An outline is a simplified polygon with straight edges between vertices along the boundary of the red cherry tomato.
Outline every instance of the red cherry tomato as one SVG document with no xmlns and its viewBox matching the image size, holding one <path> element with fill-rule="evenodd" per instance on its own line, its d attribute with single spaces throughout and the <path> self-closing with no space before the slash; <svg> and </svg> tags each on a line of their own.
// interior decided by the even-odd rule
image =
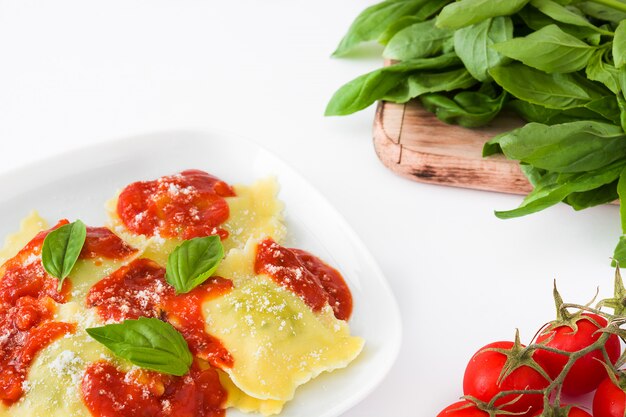
<svg viewBox="0 0 626 417">
<path fill-rule="evenodd" d="M 537 337 L 537 343 L 545 342 L 546 346 L 569 352 L 578 351 L 594 343 L 602 335 L 596 330 L 606 326 L 607 321 L 598 315 L 584 313 L 576 322 L 578 327 L 576 333 L 569 326 L 561 326 L 551 330 L 543 332 Z M 576 396 L 588 393 L 596 389 L 601 382 L 606 376 L 606 370 L 600 361 L 604 360 L 601 350 L 595 350 L 577 360 L 569 371 L 564 381 L 562 391 L 566 395 Z M 536 361 L 548 374 L 552 378 L 556 378 L 567 363 L 568 356 L 537 349 L 533 357 Z M 605 345 L 606 350 L 610 360 L 614 364 L 620 356 L 620 341 L 616 335 L 611 335 Z"/>
<path fill-rule="evenodd" d="M 438 414 L 437 417 L 489 417 L 488 413 L 479 409 L 472 403 L 464 400 L 455 403 L 447 407 Z"/>
<path fill-rule="evenodd" d="M 497 342 L 487 345 L 477 352 L 470 360 L 466 368 L 463 383 L 464 394 L 478 399 L 485 402 L 489 402 L 499 392 L 511 390 L 542 389 L 548 386 L 549 382 L 537 371 L 527 366 L 521 366 L 510 374 L 498 386 L 498 379 L 507 359 L 506 354 L 494 351 L 484 350 L 490 348 L 505 349 L 507 350 L 514 346 L 513 342 Z M 495 402 L 496 407 L 511 402 L 513 403 L 502 406 L 502 410 L 517 413 L 521 416 L 528 416 L 532 414 L 543 406 L 543 396 L 539 394 L 524 394 L 520 395 L 507 395 Z"/>
<path fill-rule="evenodd" d="M 577 407 L 572 407 L 569 411 L 567 415 L 567 417 L 593 417 L 591 414 L 584 410 Z M 544 410 L 540 410 L 532 417 L 540 417 L 543 411 Z M 560 413 L 559 416 L 561 415 Z"/>
<path fill-rule="evenodd" d="M 610 378 L 607 377 L 599 386 L 594 396 L 593 403 L 593 413 L 595 417 L 624 417 L 626 408 L 626 393 L 612 382 Z"/>
</svg>

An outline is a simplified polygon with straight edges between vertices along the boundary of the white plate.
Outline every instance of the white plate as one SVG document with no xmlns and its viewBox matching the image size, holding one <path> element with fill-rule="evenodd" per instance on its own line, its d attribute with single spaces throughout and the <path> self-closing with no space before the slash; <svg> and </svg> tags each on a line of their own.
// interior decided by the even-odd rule
<svg viewBox="0 0 626 417">
<path fill-rule="evenodd" d="M 388 285 L 380 270 L 367 250 L 344 220 L 317 191 L 292 169 L 272 154 L 251 142 L 222 133 L 176 132 L 159 133 L 119 140 L 69 153 L 10 172 L 0 176 L 0 235 L 5 235 L 18 229 L 20 219 L 34 209 L 52 223 L 61 218 L 80 219 L 91 225 L 99 225 L 105 222 L 104 203 L 120 188 L 133 181 L 150 179 L 191 168 L 202 169 L 230 183 L 247 183 L 271 175 L 276 176 L 281 186 L 279 198 L 286 203 L 285 213 L 290 235 L 289 244 L 309 250 L 340 270 L 351 288 L 354 299 L 354 309 L 350 325 L 353 334 L 363 337 L 366 342 L 364 351 L 348 368 L 323 375 L 299 388 L 293 401 L 287 404 L 281 417 L 331 417 L 339 415 L 365 397 L 384 377 L 395 360 L 400 347 L 401 333 L 399 310 Z M 240 417 L 245 415 L 230 409 L 226 417 Z"/>
</svg>

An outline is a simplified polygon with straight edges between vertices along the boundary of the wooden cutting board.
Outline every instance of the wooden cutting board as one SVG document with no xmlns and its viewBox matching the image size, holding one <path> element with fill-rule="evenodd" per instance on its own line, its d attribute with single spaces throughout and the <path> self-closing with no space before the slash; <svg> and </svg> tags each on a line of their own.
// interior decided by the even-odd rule
<svg viewBox="0 0 626 417">
<path fill-rule="evenodd" d="M 525 194 L 532 189 L 516 162 L 508 160 L 502 155 L 482 158 L 482 148 L 484 143 L 497 134 L 523 125 L 522 121 L 513 114 L 500 114 L 490 125 L 476 129 L 469 129 L 454 125 L 448 125 L 438 120 L 434 115 L 423 108 L 419 102 L 411 101 L 405 104 L 379 102 L 376 113 L 373 133 L 375 149 L 382 163 L 399 175 L 420 182 L 517 194 Z"/>
</svg>

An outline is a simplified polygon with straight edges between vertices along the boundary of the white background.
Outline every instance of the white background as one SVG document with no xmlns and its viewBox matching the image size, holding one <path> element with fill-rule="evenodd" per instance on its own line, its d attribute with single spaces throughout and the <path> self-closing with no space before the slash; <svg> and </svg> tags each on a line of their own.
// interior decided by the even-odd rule
<svg viewBox="0 0 626 417">
<path fill-rule="evenodd" d="M 492 341 L 512 338 L 516 327 L 527 342 L 539 326 L 552 318 L 551 285 L 556 277 L 566 300 L 585 303 L 600 285 L 602 295 L 610 295 L 613 274 L 608 261 L 620 232 L 617 208 L 601 207 L 578 213 L 563 205 L 527 218 L 504 221 L 494 218 L 492 210 L 516 207 L 520 197 L 418 184 L 396 177 L 378 162 L 371 142 L 372 108 L 346 118 L 323 118 L 324 107 L 335 89 L 345 82 L 381 64 L 377 54 L 348 61 L 328 58 L 355 15 L 373 1 L 232 0 L 228 1 L 170 0 L 46 1 L 0 1 L 0 172 L 72 149 L 115 138 L 167 129 L 219 128 L 257 141 L 298 169 L 344 215 L 374 255 L 391 283 L 403 315 L 404 341 L 398 362 L 378 389 L 345 416 L 435 416 L 439 410 L 460 396 L 464 364 L 477 348 Z"/>
</svg>

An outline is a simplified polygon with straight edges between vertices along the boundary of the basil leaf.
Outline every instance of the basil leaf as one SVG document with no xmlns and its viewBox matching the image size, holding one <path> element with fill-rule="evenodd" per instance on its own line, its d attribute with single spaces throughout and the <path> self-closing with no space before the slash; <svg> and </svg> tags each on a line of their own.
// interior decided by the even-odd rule
<svg viewBox="0 0 626 417">
<path fill-rule="evenodd" d="M 336 91 L 326 108 L 325 115 L 345 115 L 353 113 L 368 107 L 376 101 L 384 98 L 388 93 L 407 81 L 409 75 L 420 70 L 441 69 L 460 66 L 461 62 L 453 52 L 438 57 L 410 60 L 379 69 L 363 75 L 349 82 Z"/>
<path fill-rule="evenodd" d="M 589 22 L 586 18 L 551 0 L 531 0 L 530 4 L 548 16 L 559 22 L 589 28 L 599 32 L 604 32 Z"/>
<path fill-rule="evenodd" d="M 534 189 L 524 200 L 520 206 L 516 209 L 508 211 L 496 211 L 495 213 L 498 218 L 505 219 L 518 217 L 537 212 L 554 205 L 564 200 L 570 194 L 592 190 L 614 181 L 618 178 L 626 163 L 626 161 L 618 161 L 610 165 L 597 170 L 583 173 L 565 176 L 562 180 L 549 183 Z"/>
<path fill-rule="evenodd" d="M 537 123 L 530 123 L 522 127 L 500 135 L 490 141 L 491 146 L 496 142 L 508 158 L 518 160 L 538 168 L 561 173 L 575 173 L 596 170 L 626 156 L 626 135 L 621 128 L 613 124 L 590 121 L 580 121 L 549 126 Z"/>
<path fill-rule="evenodd" d="M 387 0 L 367 8 L 355 19 L 333 54 L 335 56 L 341 56 L 346 54 L 351 51 L 354 47 L 363 42 L 377 40 L 385 31 L 389 26 L 402 17 L 414 15 L 427 0 Z"/>
<path fill-rule="evenodd" d="M 605 54 L 605 50 L 597 50 L 591 57 L 586 68 L 586 72 L 587 78 L 593 81 L 597 81 L 603 84 L 615 94 L 616 94 L 621 90 L 619 78 L 620 77 L 619 72 L 614 66 L 604 61 Z"/>
<path fill-rule="evenodd" d="M 87 333 L 94 339 L 107 347 L 116 355 L 142 368 L 173 375 L 181 376 L 187 373 L 193 361 L 193 357 L 184 338 L 173 326 L 158 319 L 142 317 L 136 320 L 126 320 L 117 324 L 111 324 L 100 327 L 86 329 Z"/>
<path fill-rule="evenodd" d="M 386 45 L 395 37 L 397 33 L 410 26 L 424 21 L 424 19 L 419 18 L 415 16 L 405 16 L 390 24 L 386 29 L 379 37 L 378 39 L 381 44 Z"/>
<path fill-rule="evenodd" d="M 427 21 L 414 24 L 398 32 L 387 45 L 382 55 L 387 59 L 404 60 L 419 58 L 423 58 L 442 53 L 442 51 L 446 40 L 452 37 L 454 32 L 448 29 L 441 29 L 436 27 L 433 19 Z"/>
<path fill-rule="evenodd" d="M 623 67 L 626 63 L 626 21 L 622 21 L 618 26 L 615 32 L 612 49 L 613 57 L 615 63 L 615 67 L 619 69 Z"/>
<path fill-rule="evenodd" d="M 601 116 L 607 120 L 612 122 L 616 125 L 620 125 L 620 117 L 621 113 L 616 96 L 612 95 L 610 96 L 606 96 L 602 98 L 594 100 L 585 105 L 585 108 L 591 110 Z"/>
<path fill-rule="evenodd" d="M 556 25 L 549 25 L 525 37 L 513 39 L 493 45 L 493 49 L 508 57 L 518 60 L 531 67 L 550 73 L 558 72 L 563 73 L 574 72 L 585 68 L 595 49 L 577 38 L 564 32 Z"/>
<path fill-rule="evenodd" d="M 622 235 L 620 238 L 618 243 L 614 251 L 613 257 L 614 261 L 612 262 L 612 266 L 616 266 L 615 261 L 619 262 L 620 265 L 623 265 L 626 261 L 626 236 Z"/>
<path fill-rule="evenodd" d="M 176 294 L 186 293 L 206 281 L 216 270 L 224 256 L 224 250 L 219 236 L 208 236 L 188 240 L 179 245 L 168 257 L 166 268 L 166 281 L 172 285 L 176 290 Z"/>
<path fill-rule="evenodd" d="M 523 163 L 520 163 L 520 168 L 523 173 L 533 187 L 537 187 L 541 183 L 547 172 L 547 171 L 534 167 L 531 165 Z"/>
<path fill-rule="evenodd" d="M 445 91 L 450 91 L 468 88 L 476 84 L 477 80 L 472 77 L 466 69 L 462 68 L 445 72 L 431 73 L 422 72 L 411 75 L 398 86 L 386 94 L 382 99 L 398 103 L 402 103 L 426 93 Z"/>
<path fill-rule="evenodd" d="M 592 28 L 566 24 L 558 21 L 544 14 L 535 8 L 531 7 L 526 7 L 517 14 L 530 29 L 537 31 L 547 26 L 556 24 L 565 32 L 580 39 L 583 39 L 600 34 Z"/>
<path fill-rule="evenodd" d="M 584 2 L 577 3 L 577 7 L 581 10 L 586 14 L 597 19 L 603 20 L 611 22 L 618 23 L 626 18 L 626 13 L 604 5 L 596 3 L 592 1 L 582 1 Z M 624 2 L 620 0 L 619 1 Z"/>
<path fill-rule="evenodd" d="M 588 208 L 613 202 L 618 199 L 617 189 L 616 191 L 617 182 L 613 182 L 589 191 L 573 193 L 568 196 L 564 201 L 566 203 L 571 206 L 574 210 L 579 211 Z"/>
<path fill-rule="evenodd" d="M 619 176 L 619 180 L 617 186 L 617 193 L 619 197 L 620 201 L 620 214 L 622 229 L 622 233 L 626 235 L 626 169 L 624 169 Z"/>
<path fill-rule="evenodd" d="M 489 18 L 499 16 L 505 16 L 514 14 L 527 4 L 529 0 L 461 0 L 445 6 L 437 18 L 437 26 L 444 28 L 457 29 L 477 23 Z"/>
<path fill-rule="evenodd" d="M 583 77 L 577 73 L 565 74 L 556 73 L 551 75 L 519 63 L 514 63 L 507 65 L 496 67 L 490 70 L 491 75 L 497 83 L 516 98 L 549 108 L 565 110 L 583 106 L 591 101 L 609 95 L 608 91 Z"/>
<path fill-rule="evenodd" d="M 456 124 L 470 128 L 482 126 L 490 122 L 493 118 L 499 114 L 505 102 L 507 94 L 504 92 L 497 97 L 493 98 L 485 94 L 477 92 L 464 91 L 456 94 L 452 99 L 442 94 L 425 94 L 420 97 L 421 102 L 427 110 L 431 111 L 441 120 L 449 124 Z"/>
<path fill-rule="evenodd" d="M 454 43 L 455 51 L 473 77 L 480 81 L 486 81 L 491 79 L 488 70 L 509 60 L 495 50 L 491 48 L 494 44 L 505 41 L 513 37 L 513 25 L 512 20 L 508 17 L 495 17 L 483 21 L 476 24 L 459 29 L 454 34 Z"/>
<path fill-rule="evenodd" d="M 70 273 L 74 266 L 80 254 L 86 238 L 86 227 L 82 221 L 78 220 L 72 223 L 66 224 L 48 233 L 44 240 L 41 253 L 43 266 L 46 272 L 59 280 L 58 289 L 60 291 L 64 280 Z"/>
<path fill-rule="evenodd" d="M 511 100 L 508 104 L 520 117 L 529 122 L 535 122 L 550 125 L 567 123 L 576 121 L 591 120 L 604 121 L 606 120 L 595 112 L 584 107 L 577 107 L 565 110 L 551 109 L 535 104 L 520 100 Z"/>
</svg>

